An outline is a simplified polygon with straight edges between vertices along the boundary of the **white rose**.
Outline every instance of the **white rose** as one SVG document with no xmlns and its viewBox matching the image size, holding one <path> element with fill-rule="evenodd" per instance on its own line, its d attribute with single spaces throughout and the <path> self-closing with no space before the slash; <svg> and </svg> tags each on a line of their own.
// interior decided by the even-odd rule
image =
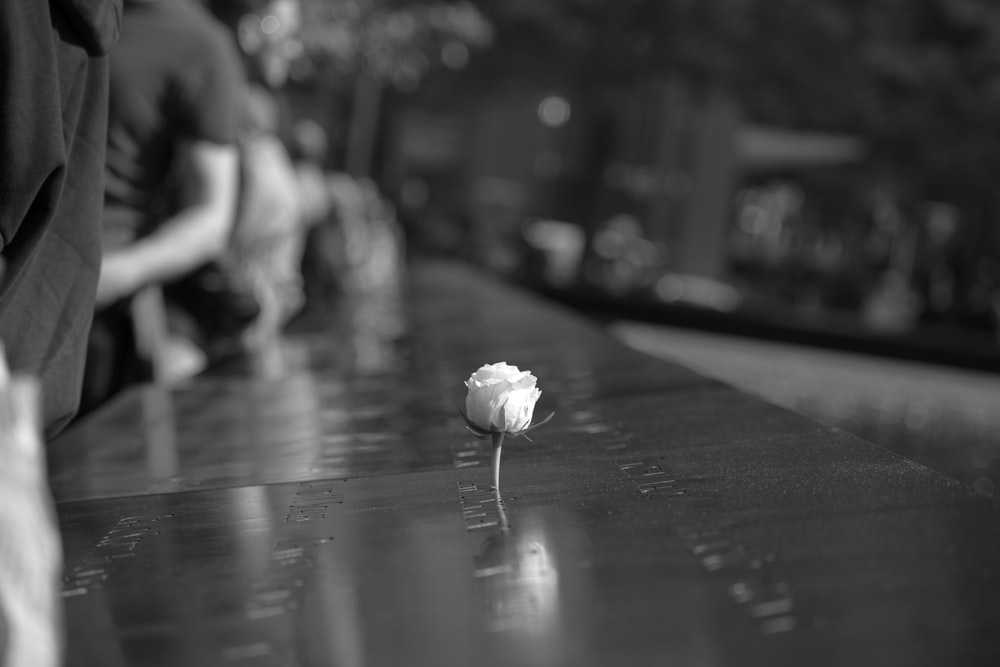
<svg viewBox="0 0 1000 667">
<path fill-rule="evenodd" d="M 501 362 L 483 366 L 473 373 L 465 383 L 468 390 L 466 401 L 466 418 L 482 431 L 516 433 L 530 427 L 535 405 L 542 392 L 536 387 L 537 379 L 528 371 L 522 371 L 517 367 Z"/>
</svg>

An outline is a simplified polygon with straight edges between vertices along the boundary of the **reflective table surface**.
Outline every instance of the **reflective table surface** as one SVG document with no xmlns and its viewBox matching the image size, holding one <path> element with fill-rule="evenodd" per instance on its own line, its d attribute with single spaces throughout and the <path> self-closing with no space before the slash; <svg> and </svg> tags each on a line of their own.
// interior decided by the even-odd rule
<svg viewBox="0 0 1000 667">
<path fill-rule="evenodd" d="M 1000 665 L 1000 504 L 964 484 L 834 428 L 822 425 L 683 368 L 627 349 L 591 322 L 455 264 L 412 266 L 403 293 L 375 295 L 310 319 L 259 360 L 233 365 L 171 389 L 143 387 L 123 396 L 50 444 L 49 469 L 66 554 L 63 587 L 68 665 L 435 665 Z M 534 372 L 543 392 L 535 414 L 556 413 L 551 423 L 504 445 L 501 501 L 490 491 L 489 445 L 470 436 L 455 405 L 464 401 L 464 381 L 480 364 L 503 360 Z"/>
</svg>

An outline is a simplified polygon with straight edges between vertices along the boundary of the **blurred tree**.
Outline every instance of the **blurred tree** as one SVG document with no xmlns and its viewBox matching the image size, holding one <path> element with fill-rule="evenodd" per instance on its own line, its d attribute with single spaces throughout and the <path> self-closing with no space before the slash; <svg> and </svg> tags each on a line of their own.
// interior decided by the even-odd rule
<svg viewBox="0 0 1000 667">
<path fill-rule="evenodd" d="M 413 90 L 430 70 L 438 66 L 459 70 L 468 62 L 472 50 L 490 45 L 493 27 L 475 6 L 463 0 L 303 0 L 306 20 L 303 36 L 305 55 L 300 76 L 314 75 L 353 78 L 360 75 L 369 76 L 404 91 Z"/>
<path fill-rule="evenodd" d="M 291 74 L 296 81 L 313 81 L 322 87 L 349 91 L 351 102 L 347 120 L 345 170 L 357 176 L 369 175 L 375 147 L 384 87 L 388 85 L 397 91 L 412 92 L 430 71 L 439 67 L 454 70 L 462 69 L 470 60 L 472 49 L 486 47 L 492 40 L 492 26 L 473 5 L 466 1 L 422 0 L 302 0 L 304 20 L 302 39 L 303 52 Z"/>
</svg>

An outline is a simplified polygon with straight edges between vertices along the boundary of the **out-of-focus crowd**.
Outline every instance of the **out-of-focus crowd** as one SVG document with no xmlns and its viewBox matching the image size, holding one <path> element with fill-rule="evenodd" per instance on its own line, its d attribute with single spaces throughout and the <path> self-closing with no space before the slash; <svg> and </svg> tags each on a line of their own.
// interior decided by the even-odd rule
<svg viewBox="0 0 1000 667">
<path fill-rule="evenodd" d="M 322 286 L 307 293 L 321 296 L 333 289 L 364 287 L 393 278 L 400 253 L 393 213 L 370 181 L 339 172 L 330 165 L 327 129 L 309 116 L 299 116 L 282 93 L 292 62 L 301 52 L 302 9 L 298 0 L 125 0 L 120 39 L 110 55 L 110 102 L 102 265 L 97 288 L 97 309 L 90 335 L 81 409 L 86 414 L 132 382 L 181 380 L 228 356 L 252 353 L 271 342 L 305 306 L 307 278 Z"/>
<path fill-rule="evenodd" d="M 0 587 L 0 664 L 50 666 L 59 663 L 58 609 L 52 595 L 59 568 L 58 544 L 45 474 L 45 445 L 71 422 L 102 406 L 135 382 L 178 382 L 235 357 L 252 358 L 280 338 L 289 324 L 342 293 L 364 295 L 396 284 L 404 251 L 394 211 L 371 180 L 339 171 L 329 148 L 329 126 L 299 111 L 284 92 L 291 64 L 303 52 L 301 0 L 38 0 L 0 3 L 0 339 Z"/>
<path fill-rule="evenodd" d="M 330 160 L 326 127 L 312 118 L 300 114 L 282 93 L 293 61 L 301 52 L 302 9 L 298 0 L 125 0 L 117 43 L 109 52 L 108 124 L 101 223 L 101 263 L 96 289 L 95 313 L 88 338 L 79 415 L 87 414 L 133 383 L 149 381 L 172 382 L 192 376 L 219 360 L 252 353 L 271 342 L 305 306 L 306 295 L 329 296 L 330 291 L 367 289 L 397 276 L 401 241 L 392 210 L 371 181 L 338 171 Z"/>
</svg>

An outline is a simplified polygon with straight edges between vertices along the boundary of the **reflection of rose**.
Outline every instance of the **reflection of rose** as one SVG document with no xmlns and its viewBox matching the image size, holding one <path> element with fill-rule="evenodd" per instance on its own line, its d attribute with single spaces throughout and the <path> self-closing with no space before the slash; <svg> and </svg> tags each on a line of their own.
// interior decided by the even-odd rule
<svg viewBox="0 0 1000 667">
<path fill-rule="evenodd" d="M 518 367 L 502 362 L 484 365 L 472 374 L 466 382 L 468 390 L 466 401 L 466 418 L 481 431 L 496 432 L 517 433 L 524 430 L 530 425 L 536 403 L 542 392 L 536 387 L 537 379 L 528 371 L 521 371 Z"/>
<path fill-rule="evenodd" d="M 558 573 L 540 535 L 522 535 L 517 537 L 502 532 L 484 541 L 481 552 L 476 556 L 474 575 L 481 590 L 488 631 L 518 630 L 547 637 L 554 631 L 559 611 Z"/>
</svg>

